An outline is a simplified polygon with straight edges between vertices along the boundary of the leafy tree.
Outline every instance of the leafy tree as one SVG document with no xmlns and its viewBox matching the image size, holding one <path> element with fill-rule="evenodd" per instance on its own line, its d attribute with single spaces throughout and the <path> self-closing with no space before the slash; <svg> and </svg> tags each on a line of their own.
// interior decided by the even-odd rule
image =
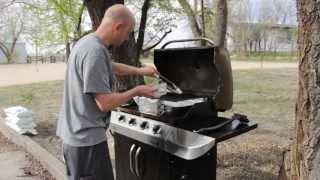
<svg viewBox="0 0 320 180">
<path fill-rule="evenodd" d="M 78 40 L 83 34 L 84 28 L 81 24 L 85 7 L 82 1 L 74 0 L 49 0 L 45 1 L 37 0 L 33 0 L 32 2 L 28 3 L 28 7 L 33 13 L 37 20 L 40 24 L 35 24 L 32 29 L 37 29 L 41 25 L 41 31 L 45 32 L 40 34 L 40 36 L 32 37 L 34 42 L 40 42 L 40 41 L 49 46 L 55 46 L 64 44 L 66 51 L 66 56 L 68 57 L 70 53 L 70 44 Z"/>
</svg>

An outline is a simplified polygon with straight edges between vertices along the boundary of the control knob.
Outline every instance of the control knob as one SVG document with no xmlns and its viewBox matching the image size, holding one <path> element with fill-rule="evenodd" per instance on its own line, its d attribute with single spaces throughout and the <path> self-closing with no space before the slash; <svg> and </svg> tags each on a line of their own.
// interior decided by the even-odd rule
<svg viewBox="0 0 320 180">
<path fill-rule="evenodd" d="M 125 122 L 125 116 L 123 115 L 121 115 L 118 117 L 118 121 L 123 122 Z"/>
<path fill-rule="evenodd" d="M 131 118 L 128 123 L 130 123 L 128 124 L 133 126 L 136 125 L 136 119 L 135 118 Z"/>
<path fill-rule="evenodd" d="M 140 128 L 143 129 L 147 129 L 149 126 L 147 121 L 143 121 L 140 125 Z"/>
<path fill-rule="evenodd" d="M 154 134 L 160 134 L 162 130 L 161 126 L 159 125 L 155 125 L 152 130 Z"/>
</svg>

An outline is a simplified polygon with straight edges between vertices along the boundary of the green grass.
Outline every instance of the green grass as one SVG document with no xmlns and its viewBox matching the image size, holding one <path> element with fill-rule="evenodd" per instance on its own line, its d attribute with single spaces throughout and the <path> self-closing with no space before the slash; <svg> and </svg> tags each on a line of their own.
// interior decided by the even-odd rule
<svg viewBox="0 0 320 180">
<path fill-rule="evenodd" d="M 292 52 L 294 53 L 288 52 L 263 52 L 254 52 L 249 54 L 241 53 L 234 53 L 230 52 L 230 57 L 232 61 L 244 61 L 259 62 L 263 61 L 268 62 L 297 62 L 298 60 L 297 52 Z M 141 62 L 147 64 L 153 63 L 153 57 L 151 56 L 147 56 L 149 57 L 143 57 L 141 58 Z"/>
<path fill-rule="evenodd" d="M 255 119 L 260 122 L 264 123 L 264 121 L 273 122 L 277 122 L 281 120 L 288 123 L 293 119 L 294 109 L 294 105 L 296 100 L 297 90 L 297 70 L 293 69 L 276 69 L 274 70 L 251 70 L 235 71 L 233 75 L 234 79 L 234 103 L 233 107 L 230 112 L 239 112 L 247 114 Z"/>
<path fill-rule="evenodd" d="M 278 69 L 272 70 L 258 69 L 256 70 L 247 70 L 235 71 L 233 72 L 234 84 L 234 104 L 232 109 L 228 112 L 223 114 L 229 115 L 227 113 L 240 112 L 245 113 L 256 118 L 260 121 L 266 119 L 269 113 L 273 111 L 273 116 L 282 114 L 285 117 L 291 117 L 293 113 L 293 108 L 295 101 L 297 85 L 296 77 L 298 73 L 293 69 Z M 0 87 L 0 107 L 7 107 L 17 105 L 22 105 L 36 110 L 40 112 L 57 113 L 48 111 L 58 111 L 61 101 L 63 86 L 63 81 L 50 81 L 52 82 L 47 82 L 24 85 L 21 85 L 5 87 Z M 147 84 L 156 83 L 158 79 L 146 77 L 145 79 Z"/>
<path fill-rule="evenodd" d="M 63 85 L 63 81 L 52 81 L 48 82 L 44 82 L 24 85 L 17 85 L 5 87 L 0 87 L 0 114 L 4 115 L 2 109 L 8 107 L 20 105 L 26 107 L 30 109 L 34 112 L 34 120 L 38 126 L 37 129 L 42 135 L 48 135 L 56 130 L 54 130 L 58 116 L 58 113 L 61 105 Z"/>
<path fill-rule="evenodd" d="M 234 81 L 234 103 L 232 109 L 224 113 L 220 113 L 220 115 L 229 117 L 234 113 L 246 114 L 251 123 L 258 123 L 258 128 L 250 132 L 222 143 L 218 147 L 219 156 L 218 157 L 218 173 L 222 174 L 223 178 L 227 180 L 240 179 L 259 179 L 272 180 L 277 179 L 282 157 L 282 153 L 289 145 L 293 136 L 294 128 L 294 112 L 297 93 L 297 69 L 274 69 L 272 70 L 260 69 L 254 70 L 246 70 L 236 71 L 233 73 Z"/>
<path fill-rule="evenodd" d="M 58 98 L 59 95 L 59 99 L 62 92 L 62 81 L 52 81 L 50 82 L 46 82 L 29 84 L 25 85 L 17 85 L 5 87 L 1 87 L 0 90 L 0 106 L 5 107 L 7 106 L 22 105 L 30 108 L 38 106 L 42 106 L 53 100 Z"/>
</svg>

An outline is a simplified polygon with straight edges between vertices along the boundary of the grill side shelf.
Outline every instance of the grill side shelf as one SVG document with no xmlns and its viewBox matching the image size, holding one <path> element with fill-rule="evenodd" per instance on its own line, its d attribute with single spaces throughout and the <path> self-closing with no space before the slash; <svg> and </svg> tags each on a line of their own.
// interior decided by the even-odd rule
<svg viewBox="0 0 320 180">
<path fill-rule="evenodd" d="M 229 128 L 231 127 L 226 126 L 226 127 L 221 129 L 217 131 L 213 131 L 208 133 L 200 133 L 211 137 L 212 137 L 216 139 L 216 143 L 218 143 L 229 139 L 240 135 L 255 129 L 258 127 L 258 124 L 254 123 L 248 123 L 248 124 L 240 126 L 233 130 Z"/>
</svg>

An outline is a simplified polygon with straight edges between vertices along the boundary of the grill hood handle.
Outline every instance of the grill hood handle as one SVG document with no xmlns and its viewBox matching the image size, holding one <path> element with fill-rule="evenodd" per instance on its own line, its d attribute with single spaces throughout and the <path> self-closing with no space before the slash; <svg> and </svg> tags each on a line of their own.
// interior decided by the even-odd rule
<svg viewBox="0 0 320 180">
<path fill-rule="evenodd" d="M 166 42 L 161 48 L 162 49 L 163 49 L 168 45 L 174 43 L 186 42 L 199 41 L 205 41 L 211 45 L 211 46 L 215 46 L 215 43 L 211 40 L 207 38 L 194 38 L 190 39 L 186 39 L 174 40 Z"/>
<path fill-rule="evenodd" d="M 169 86 L 167 87 L 169 91 L 177 94 L 181 94 L 183 93 L 181 89 L 174 83 L 162 75 L 161 74 L 157 74 L 156 77 L 157 78 L 161 80 L 167 84 Z"/>
</svg>

